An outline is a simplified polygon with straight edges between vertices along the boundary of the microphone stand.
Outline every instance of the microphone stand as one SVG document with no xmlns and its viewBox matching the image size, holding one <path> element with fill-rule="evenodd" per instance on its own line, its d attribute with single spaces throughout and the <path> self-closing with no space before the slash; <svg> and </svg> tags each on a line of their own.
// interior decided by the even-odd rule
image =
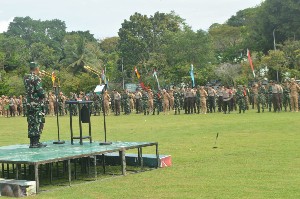
<svg viewBox="0 0 300 199">
<path fill-rule="evenodd" d="M 104 142 L 100 142 L 99 145 L 109 145 L 113 143 L 111 142 L 107 142 L 106 133 L 106 116 L 104 104 L 104 92 L 105 92 L 107 88 L 107 84 L 106 83 L 102 91 L 102 107 L 104 119 L 104 134 L 105 140 Z"/>
<path fill-rule="evenodd" d="M 57 124 L 58 136 L 58 140 L 53 142 L 53 144 L 63 144 L 66 142 L 62 140 L 60 140 L 60 135 L 59 120 L 58 110 L 59 108 L 58 100 L 59 90 L 60 86 L 58 85 L 53 87 L 55 92 L 56 100 L 56 110 Z"/>
</svg>

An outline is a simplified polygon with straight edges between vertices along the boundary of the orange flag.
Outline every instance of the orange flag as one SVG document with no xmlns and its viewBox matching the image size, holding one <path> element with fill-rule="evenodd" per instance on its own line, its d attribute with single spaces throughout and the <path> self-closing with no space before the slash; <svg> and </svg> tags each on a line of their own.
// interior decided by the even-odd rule
<svg viewBox="0 0 300 199">
<path fill-rule="evenodd" d="M 52 72 L 52 76 L 51 77 L 53 85 L 54 85 L 54 84 L 56 77 L 54 72 Z"/>
<path fill-rule="evenodd" d="M 255 78 L 255 74 L 252 60 L 250 53 L 250 52 L 247 48 L 247 54 L 250 65 L 250 67 L 251 67 L 254 78 Z"/>
<path fill-rule="evenodd" d="M 140 75 L 136 67 L 134 68 L 136 69 L 134 69 L 138 79 L 140 79 Z"/>
</svg>

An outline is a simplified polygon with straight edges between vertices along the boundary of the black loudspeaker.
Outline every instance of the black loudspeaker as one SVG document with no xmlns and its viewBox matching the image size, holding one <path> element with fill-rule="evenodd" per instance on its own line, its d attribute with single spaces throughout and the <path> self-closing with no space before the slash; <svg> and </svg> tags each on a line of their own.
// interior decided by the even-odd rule
<svg viewBox="0 0 300 199">
<path fill-rule="evenodd" d="M 90 115 L 88 107 L 86 105 L 82 105 L 84 106 L 82 107 L 80 112 L 81 116 L 81 122 L 84 123 L 89 123 L 90 121 Z"/>
</svg>

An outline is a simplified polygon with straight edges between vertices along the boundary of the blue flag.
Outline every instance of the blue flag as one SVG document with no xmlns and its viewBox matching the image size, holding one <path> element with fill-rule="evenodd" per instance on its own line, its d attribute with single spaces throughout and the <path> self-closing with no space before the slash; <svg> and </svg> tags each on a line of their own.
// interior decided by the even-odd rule
<svg viewBox="0 0 300 199">
<path fill-rule="evenodd" d="M 192 87 L 194 88 L 195 87 L 195 83 L 194 74 L 193 64 L 191 64 L 190 77 L 191 75 L 192 83 Z"/>
</svg>

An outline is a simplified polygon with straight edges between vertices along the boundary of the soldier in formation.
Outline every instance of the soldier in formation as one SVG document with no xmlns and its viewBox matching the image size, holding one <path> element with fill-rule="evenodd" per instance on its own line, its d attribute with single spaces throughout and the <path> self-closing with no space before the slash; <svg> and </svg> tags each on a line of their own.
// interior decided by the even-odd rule
<svg viewBox="0 0 300 199">
<path fill-rule="evenodd" d="M 147 91 L 143 90 L 145 91 L 142 91 L 142 108 L 144 115 L 149 115 L 148 104 L 148 98 L 149 100 Z"/>
<path fill-rule="evenodd" d="M 290 88 L 290 86 L 288 81 L 285 81 L 283 88 L 283 105 L 285 112 L 287 111 L 287 107 L 289 107 L 289 111 L 293 110 L 291 108 Z"/>
<path fill-rule="evenodd" d="M 175 115 L 180 114 L 180 108 L 181 110 L 180 101 L 180 95 L 181 95 L 178 89 L 176 87 L 173 94 L 174 96 L 174 105 Z"/>
<path fill-rule="evenodd" d="M 208 103 L 209 111 L 210 113 L 214 112 L 215 114 L 215 110 L 216 106 L 215 105 L 217 93 L 216 90 L 214 90 L 212 86 L 209 86 L 208 91 Z"/>
<path fill-rule="evenodd" d="M 258 85 L 257 100 L 257 109 L 259 114 L 261 112 L 261 108 L 263 113 L 264 112 L 266 101 L 266 90 L 264 86 L 264 84 L 263 86 L 260 82 Z"/>
<path fill-rule="evenodd" d="M 243 110 L 243 113 L 245 113 L 246 107 L 246 99 L 245 101 L 246 94 L 242 86 L 240 86 L 242 85 L 238 86 L 238 88 L 236 92 L 236 98 L 239 110 L 239 112 L 240 114 Z"/>
<path fill-rule="evenodd" d="M 124 90 L 122 96 L 121 95 L 122 102 L 124 109 L 124 113 L 125 115 L 129 115 L 131 113 L 130 102 L 130 92 L 129 94 L 128 90 Z"/>
</svg>

